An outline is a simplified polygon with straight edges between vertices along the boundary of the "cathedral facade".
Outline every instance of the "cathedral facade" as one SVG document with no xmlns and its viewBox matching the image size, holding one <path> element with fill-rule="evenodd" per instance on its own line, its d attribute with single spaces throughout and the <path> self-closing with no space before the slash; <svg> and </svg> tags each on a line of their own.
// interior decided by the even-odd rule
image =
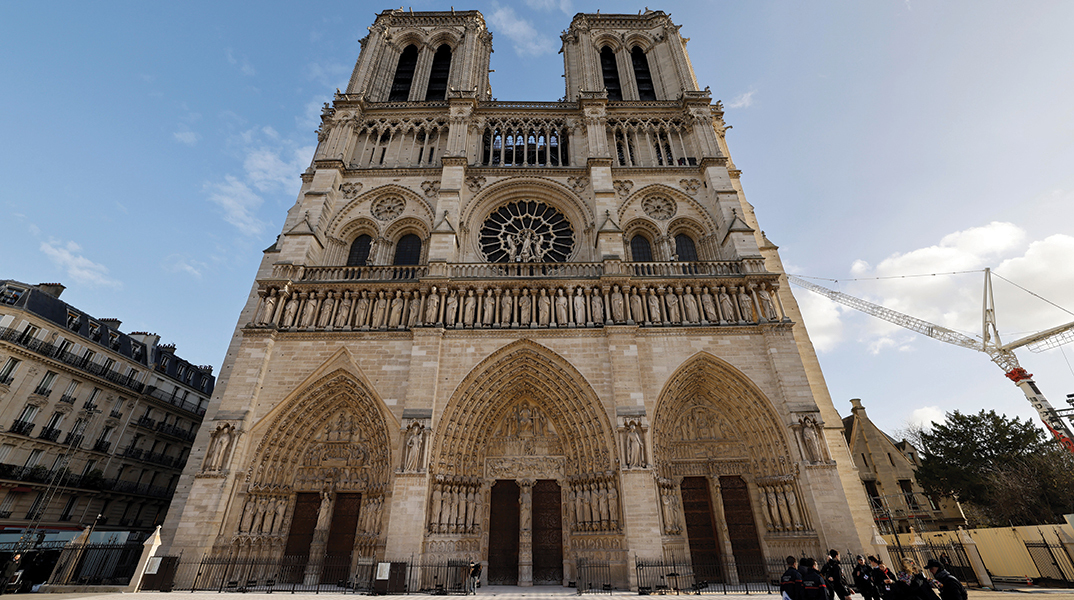
<svg viewBox="0 0 1074 600">
<path fill-rule="evenodd" d="M 562 37 L 567 96 L 556 102 L 494 102 L 488 78 L 492 38 L 480 12 L 381 12 L 369 30 L 349 83 L 323 111 L 318 148 L 277 242 L 266 251 L 222 368 L 211 404 L 163 532 L 170 550 L 272 559 L 284 556 L 482 561 L 489 583 L 566 585 L 582 560 L 607 563 L 618 587 L 635 586 L 633 561 L 679 555 L 695 562 L 759 563 L 791 554 L 872 547 L 871 516 L 832 403 L 774 245 L 761 232 L 727 148 L 722 106 L 698 86 L 679 27 L 659 10 L 636 15 L 578 14 Z"/>
</svg>

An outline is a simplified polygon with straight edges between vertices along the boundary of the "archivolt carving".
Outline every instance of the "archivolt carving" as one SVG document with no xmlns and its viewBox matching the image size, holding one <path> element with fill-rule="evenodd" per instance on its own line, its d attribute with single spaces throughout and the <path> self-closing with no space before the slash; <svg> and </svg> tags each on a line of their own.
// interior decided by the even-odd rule
<svg viewBox="0 0 1074 600">
<path fill-rule="evenodd" d="M 264 431 L 246 477 L 252 492 L 279 491 L 315 491 L 329 485 L 337 491 L 379 492 L 388 484 L 391 445 L 386 424 L 377 401 L 364 384 L 349 373 L 341 369 L 323 377 L 272 416 L 270 424 L 263 421 L 254 428 Z"/>
<path fill-rule="evenodd" d="M 677 474 L 676 463 L 709 462 L 718 458 L 742 457 L 750 461 L 755 477 L 784 475 L 794 472 L 790 448 L 779 417 L 764 394 L 741 373 L 726 363 L 707 353 L 700 353 L 683 364 L 665 385 L 658 404 L 652 429 L 655 461 L 662 475 L 668 477 Z"/>
<path fill-rule="evenodd" d="M 702 221 L 702 226 L 706 231 L 705 236 L 718 230 L 714 220 L 707 210 L 693 197 L 684 193 L 680 190 L 661 184 L 652 184 L 633 191 L 618 208 L 618 217 L 621 223 L 627 216 L 627 211 L 634 204 L 640 204 L 642 200 L 651 196 L 663 195 L 674 200 L 680 207 L 679 213 L 684 215 L 688 214 L 683 208 L 687 206 L 691 208 L 691 212 Z"/>
<path fill-rule="evenodd" d="M 559 446 L 566 459 L 565 469 L 568 476 L 607 471 L 616 467 L 611 424 L 598 399 L 584 378 L 568 362 L 546 348 L 528 340 L 521 340 L 499 350 L 475 367 L 454 393 L 437 428 L 441 433 L 434 448 L 430 469 L 439 474 L 463 476 L 482 476 L 485 458 L 492 452 L 490 441 L 510 417 L 516 420 L 513 427 L 528 428 L 533 455 L 540 446 L 532 433 L 535 427 L 544 427 L 541 440 L 554 433 L 556 441 L 548 440 L 548 449 Z M 541 406 L 540 424 L 533 423 L 533 412 L 520 420 L 523 410 Z M 518 445 L 520 450 L 527 448 L 520 438 Z M 516 428 L 514 437 L 523 437 Z M 496 452 L 503 454 L 504 447 Z"/>
<path fill-rule="evenodd" d="M 407 188 L 394 184 L 389 184 L 371 189 L 350 201 L 335 214 L 327 230 L 327 235 L 341 239 L 347 238 L 342 230 L 354 220 L 369 217 L 369 207 L 373 201 L 382 197 L 391 195 L 400 196 L 405 200 L 406 208 L 405 214 L 412 214 L 417 213 L 422 220 L 431 224 L 433 220 L 433 212 L 431 207 L 424 197 Z"/>
</svg>

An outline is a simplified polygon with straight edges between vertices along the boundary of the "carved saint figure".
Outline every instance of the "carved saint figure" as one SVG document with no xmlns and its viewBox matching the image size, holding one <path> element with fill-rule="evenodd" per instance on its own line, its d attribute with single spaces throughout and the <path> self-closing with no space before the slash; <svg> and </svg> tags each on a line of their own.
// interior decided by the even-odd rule
<svg viewBox="0 0 1074 600">
<path fill-rule="evenodd" d="M 538 324 L 543 327 L 550 325 L 551 315 L 551 300 L 547 294 L 547 290 L 542 287 L 538 301 Z"/>
<path fill-rule="evenodd" d="M 406 438 L 404 471 L 409 472 L 417 472 L 420 468 L 422 444 L 423 440 L 423 431 L 424 427 L 418 423 L 414 423 L 408 429 Z"/>
<path fill-rule="evenodd" d="M 562 288 L 557 290 L 557 294 L 555 302 L 556 316 L 556 322 L 558 326 L 566 326 L 569 321 L 568 312 L 568 301 Z"/>
<path fill-rule="evenodd" d="M 669 289 L 665 296 L 666 312 L 668 322 L 677 324 L 680 320 L 679 311 L 679 299 L 674 290 Z"/>
<path fill-rule="evenodd" d="M 210 446 L 204 464 L 206 470 L 214 471 L 221 469 L 226 462 L 231 444 L 233 440 L 233 428 L 229 425 L 219 425 L 211 436 Z"/>
<path fill-rule="evenodd" d="M 625 321 L 625 316 L 624 299 L 619 286 L 615 285 L 610 297 L 610 307 L 612 319 L 617 323 L 621 323 Z"/>
<path fill-rule="evenodd" d="M 476 309 L 476 299 L 474 296 L 474 292 L 471 288 L 467 293 L 464 304 L 463 315 L 463 323 L 467 326 L 471 326 L 474 324 Z"/>
<path fill-rule="evenodd" d="M 583 293 L 583 289 L 579 286 L 573 299 L 574 323 L 580 326 L 584 326 L 586 322 L 586 303 Z"/>
<path fill-rule="evenodd" d="M 690 286 L 687 286 L 682 301 L 685 321 L 689 323 L 698 323 L 700 320 L 700 316 L 697 301 Z"/>
<path fill-rule="evenodd" d="M 757 292 L 760 302 L 761 309 L 765 319 L 769 321 L 778 321 L 778 315 L 774 305 L 773 300 L 765 285 L 762 285 Z"/>
<path fill-rule="evenodd" d="M 641 435 L 637 425 L 632 422 L 627 433 L 627 443 L 626 462 L 628 468 L 642 468 L 645 466 L 644 459 L 644 447 Z"/>
<path fill-rule="evenodd" d="M 379 291 L 378 296 L 373 309 L 371 327 L 376 328 L 384 327 L 386 324 L 388 305 L 388 301 L 383 291 Z"/>
<path fill-rule="evenodd" d="M 741 316 L 743 321 L 749 322 L 753 322 L 753 312 L 752 301 L 745 288 L 743 287 L 739 287 L 738 301 Z"/>
<path fill-rule="evenodd" d="M 454 326 L 457 320 L 456 317 L 457 316 L 458 300 L 456 290 L 451 290 L 445 302 L 444 317 L 444 322 L 446 326 Z"/>
<path fill-rule="evenodd" d="M 368 325 L 367 318 L 370 301 L 367 291 L 363 290 L 356 306 L 355 317 L 355 327 L 364 327 Z"/>
<path fill-rule="evenodd" d="M 706 320 L 710 322 L 715 323 L 720 320 L 715 303 L 715 301 L 708 287 L 704 287 L 702 298 L 702 306 L 704 310 Z"/>
<path fill-rule="evenodd" d="M 644 303 L 641 295 L 639 295 L 637 287 L 631 288 L 630 307 L 631 319 L 637 323 L 643 323 L 646 319 L 644 309 Z"/>
<path fill-rule="evenodd" d="M 297 312 L 299 300 L 298 296 L 298 292 L 293 292 L 286 301 L 284 312 L 283 322 L 281 323 L 281 327 L 292 327 Z"/>
<path fill-rule="evenodd" d="M 307 327 L 313 324 L 317 306 L 317 301 L 314 293 L 307 294 L 303 293 L 303 297 L 308 297 L 305 304 L 302 312 L 300 326 L 303 327 Z"/>
<path fill-rule="evenodd" d="M 820 462 L 826 460 L 826 456 L 823 452 L 820 439 L 817 431 L 818 427 L 816 420 L 808 416 L 800 421 L 804 447 L 806 451 L 807 457 L 810 462 Z"/>
<path fill-rule="evenodd" d="M 440 301 L 437 288 L 433 286 L 427 299 L 427 305 L 425 317 L 425 324 L 432 325 L 438 322 L 439 304 Z"/>
<path fill-rule="evenodd" d="M 519 300 L 519 321 L 522 326 L 527 326 L 530 324 L 532 316 L 532 300 L 528 289 L 524 289 Z"/>
<path fill-rule="evenodd" d="M 660 324 L 662 321 L 660 303 L 661 305 L 660 297 L 656 295 L 656 290 L 650 287 L 649 292 L 648 305 L 650 318 L 649 321 L 655 324 Z"/>
<path fill-rule="evenodd" d="M 332 496 L 330 489 L 329 484 L 326 484 L 325 488 L 321 490 L 320 495 L 321 499 L 315 531 L 328 531 L 331 520 Z"/>
<path fill-rule="evenodd" d="M 507 327 L 511 325 L 513 314 L 513 300 L 511 294 L 511 290 L 505 290 L 500 300 L 501 316 L 501 325 Z"/>
<path fill-rule="evenodd" d="M 482 313 L 482 322 L 485 326 L 489 326 L 494 322 L 495 316 L 495 307 L 496 303 L 492 289 L 488 289 L 483 300 Z"/>
<path fill-rule="evenodd" d="M 260 324 L 271 324 L 275 316 L 278 298 L 277 296 L 277 292 L 274 288 L 270 293 L 266 295 L 263 310 L 260 319 Z"/>
<path fill-rule="evenodd" d="M 334 292 L 328 292 L 326 297 L 321 304 L 321 310 L 318 325 L 319 328 L 326 328 L 332 323 L 332 313 L 335 305 Z"/>
<path fill-rule="evenodd" d="M 349 324 L 348 323 L 352 304 L 352 300 L 349 290 L 343 293 L 343 297 L 339 304 L 334 324 L 334 327 L 341 328 Z"/>
<path fill-rule="evenodd" d="M 388 327 L 398 327 L 402 322 L 402 317 L 405 300 L 402 297 L 402 291 L 397 291 L 391 303 Z"/>
<path fill-rule="evenodd" d="M 519 527 L 520 531 L 529 531 L 531 528 L 532 506 L 532 484 L 528 482 L 524 482 L 521 486 L 520 505 L 520 523 Z"/>
<path fill-rule="evenodd" d="M 407 326 L 413 328 L 418 324 L 420 317 L 421 303 L 421 299 L 418 292 L 412 292 L 408 318 L 407 322 Z"/>
<path fill-rule="evenodd" d="M 600 289 L 594 289 L 592 295 L 590 304 L 592 319 L 594 323 L 602 323 L 605 321 L 604 316 L 604 307 Z"/>
<path fill-rule="evenodd" d="M 725 287 L 720 287 L 719 300 L 719 306 L 723 319 L 729 322 L 737 322 L 734 304 L 727 292 Z"/>
<path fill-rule="evenodd" d="M 256 511 L 256 499 L 249 497 L 245 504 L 243 513 L 240 524 L 240 532 L 250 532 Z"/>
</svg>

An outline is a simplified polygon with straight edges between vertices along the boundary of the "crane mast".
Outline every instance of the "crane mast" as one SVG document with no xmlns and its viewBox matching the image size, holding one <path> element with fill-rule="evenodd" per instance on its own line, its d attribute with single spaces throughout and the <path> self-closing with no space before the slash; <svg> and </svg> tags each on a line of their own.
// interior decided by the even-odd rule
<svg viewBox="0 0 1074 600">
<path fill-rule="evenodd" d="M 1035 351 L 1057 346 L 1074 339 L 1074 322 L 1023 338 L 1007 345 L 1001 343 L 996 325 L 990 271 L 986 268 L 984 309 L 983 314 L 984 327 L 983 338 L 978 339 L 841 292 L 829 289 L 794 275 L 787 275 L 790 282 L 844 305 L 940 341 L 985 353 L 1003 370 L 1008 378 L 1019 387 L 1039 415 L 1046 427 L 1063 447 L 1074 454 L 1074 434 L 1039 389 L 1029 373 L 1021 367 L 1013 350 L 1024 345 Z"/>
</svg>

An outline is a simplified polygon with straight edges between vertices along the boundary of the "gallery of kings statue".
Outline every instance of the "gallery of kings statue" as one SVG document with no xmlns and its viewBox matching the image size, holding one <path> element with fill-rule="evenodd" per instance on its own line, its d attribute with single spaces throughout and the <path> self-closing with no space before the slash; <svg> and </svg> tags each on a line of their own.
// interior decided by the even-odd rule
<svg viewBox="0 0 1074 600">
<path fill-rule="evenodd" d="M 376 16 L 348 83 L 323 110 L 317 150 L 280 235 L 265 253 L 226 356 L 209 409 L 162 532 L 167 552 L 272 559 L 287 556 L 349 560 L 476 560 L 487 584 L 568 585 L 582 560 L 606 563 L 616 588 L 636 587 L 634 562 L 676 555 L 698 565 L 721 561 L 742 565 L 835 549 L 873 552 L 872 517 L 819 365 L 775 247 L 761 231 L 729 153 L 722 105 L 698 85 L 679 28 L 665 13 L 577 14 L 561 38 L 567 91 L 561 101 L 495 102 L 488 79 L 492 37 L 480 12 L 386 11 Z"/>
</svg>

